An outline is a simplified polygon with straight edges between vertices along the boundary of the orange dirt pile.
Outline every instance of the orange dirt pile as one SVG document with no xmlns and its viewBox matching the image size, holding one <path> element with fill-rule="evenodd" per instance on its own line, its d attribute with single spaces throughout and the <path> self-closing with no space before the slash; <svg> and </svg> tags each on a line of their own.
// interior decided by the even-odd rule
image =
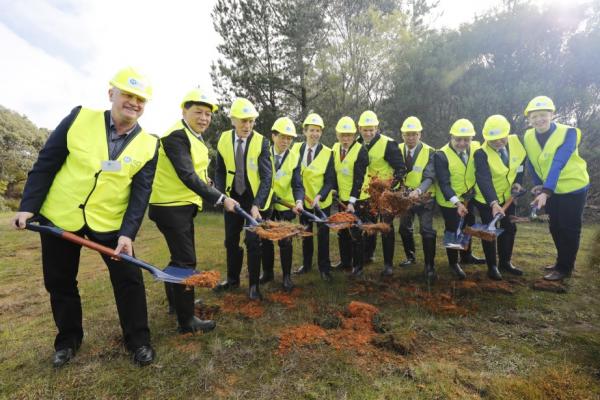
<svg viewBox="0 0 600 400">
<path fill-rule="evenodd" d="M 298 348 L 309 344 L 326 343 L 336 349 L 350 349 L 355 351 L 359 354 L 365 354 L 376 350 L 370 341 L 378 335 L 375 331 L 373 325 L 373 317 L 380 312 L 376 307 L 369 304 L 356 301 L 354 301 L 349 304 L 345 315 L 339 315 L 342 320 L 341 328 L 326 330 L 314 324 L 306 324 L 294 327 L 285 328 L 279 336 L 280 340 L 277 354 L 284 355 L 294 347 Z"/>
<path fill-rule="evenodd" d="M 277 303 L 284 305 L 287 309 L 292 309 L 296 307 L 296 299 L 300 296 L 301 292 L 302 292 L 300 288 L 294 288 L 291 293 L 277 292 L 272 293 L 267 296 L 268 300 Z"/>
<path fill-rule="evenodd" d="M 348 212 L 339 212 L 332 215 L 328 218 L 328 222 L 333 223 L 353 223 L 357 221 L 357 217 L 353 214 Z"/>
<path fill-rule="evenodd" d="M 567 287 L 564 282 L 556 281 L 549 281 L 542 279 L 537 279 L 532 283 L 531 287 L 535 290 L 546 291 L 556 293 L 567 293 Z"/>
<path fill-rule="evenodd" d="M 423 194 L 417 199 L 413 199 L 408 197 L 410 190 L 404 187 L 394 190 L 392 189 L 393 179 L 381 179 L 373 176 L 366 191 L 370 196 L 369 202 L 370 208 L 370 212 L 373 214 L 401 215 L 405 214 L 416 204 L 429 200 L 431 194 L 427 193 Z"/>
<path fill-rule="evenodd" d="M 255 230 L 255 232 L 261 239 L 265 239 L 275 241 L 293 237 L 305 237 L 310 236 L 313 234 L 306 231 L 305 227 L 301 224 L 297 224 L 285 221 L 265 221 L 258 226 Z"/>
<path fill-rule="evenodd" d="M 239 314 L 251 319 L 256 319 L 261 317 L 264 313 L 264 307 L 259 303 L 261 302 L 251 301 L 244 295 L 233 294 L 229 294 L 223 297 L 223 305 L 221 309 L 226 313 L 230 313 Z"/>
<path fill-rule="evenodd" d="M 221 275 L 219 271 L 205 271 L 193 275 L 183 280 L 181 284 L 185 285 L 188 287 L 197 287 L 214 288 L 220 280 Z"/>
</svg>

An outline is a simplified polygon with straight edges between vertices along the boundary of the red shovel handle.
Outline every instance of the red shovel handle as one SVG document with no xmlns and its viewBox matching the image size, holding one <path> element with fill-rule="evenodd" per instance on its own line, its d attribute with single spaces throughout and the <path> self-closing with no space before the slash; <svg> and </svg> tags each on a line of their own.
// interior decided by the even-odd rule
<svg viewBox="0 0 600 400">
<path fill-rule="evenodd" d="M 116 255 L 114 250 L 108 247 L 84 238 L 70 232 L 64 231 L 61 236 L 65 239 L 72 242 L 97 251 L 100 253 L 118 260 L 120 257 Z"/>
</svg>

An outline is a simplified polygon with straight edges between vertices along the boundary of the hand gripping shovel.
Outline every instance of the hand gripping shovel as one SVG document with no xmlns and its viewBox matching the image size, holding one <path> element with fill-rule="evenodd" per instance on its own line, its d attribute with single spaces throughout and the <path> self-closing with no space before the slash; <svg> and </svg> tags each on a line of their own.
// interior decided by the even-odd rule
<svg viewBox="0 0 600 400">
<path fill-rule="evenodd" d="M 513 203 L 514 199 L 519 197 L 523 195 L 527 191 L 522 191 L 520 192 L 513 192 L 511 197 L 507 200 L 502 208 L 503 213 L 499 213 L 495 215 L 492 221 L 488 224 L 475 224 L 472 226 L 465 229 L 467 233 L 474 237 L 477 237 L 483 240 L 488 241 L 495 241 L 497 237 L 503 233 L 504 229 L 500 228 L 496 228 L 496 223 L 505 216 L 504 214 L 508 208 Z"/>
<path fill-rule="evenodd" d="M 113 249 L 74 234 L 57 227 L 34 224 L 29 221 L 26 225 L 26 229 L 33 231 L 54 235 L 63 239 L 83 246 L 99 252 L 114 259 L 128 262 L 138 267 L 146 270 L 152 274 L 156 280 L 172 283 L 184 284 L 184 280 L 199 272 L 192 269 L 182 268 L 173 266 L 169 266 L 162 270 L 141 260 L 123 253 L 115 255 Z"/>
<path fill-rule="evenodd" d="M 380 222 L 382 223 L 365 223 L 360 219 L 355 211 L 353 214 L 356 220 L 353 225 L 359 228 L 364 234 L 369 235 L 375 235 L 380 232 L 382 233 L 388 233 L 391 229 L 390 225 L 386 223 Z M 347 206 L 338 200 L 338 204 L 345 210 L 347 209 Z"/>
<path fill-rule="evenodd" d="M 312 221 L 318 223 L 327 223 L 327 219 L 325 218 L 326 219 L 321 218 L 314 214 L 303 209 L 302 208 L 301 213 Z M 276 198 L 275 202 L 286 207 L 290 209 L 294 209 L 294 205 L 284 201 L 285 200 L 277 199 Z"/>
<path fill-rule="evenodd" d="M 276 241 L 296 236 L 307 236 L 307 235 L 303 226 L 277 221 L 263 221 L 259 222 L 239 206 L 235 206 L 235 211 L 246 219 L 249 224 L 250 225 L 243 228 L 245 229 L 254 232 L 262 239 Z"/>
</svg>

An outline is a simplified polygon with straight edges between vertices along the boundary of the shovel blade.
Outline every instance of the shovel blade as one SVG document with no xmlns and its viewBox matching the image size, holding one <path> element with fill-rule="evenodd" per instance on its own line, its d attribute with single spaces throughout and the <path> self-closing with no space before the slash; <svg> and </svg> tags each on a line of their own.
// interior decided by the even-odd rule
<svg viewBox="0 0 600 400">
<path fill-rule="evenodd" d="M 470 239 L 470 235 L 462 233 L 458 235 L 454 232 L 449 231 L 445 231 L 444 236 L 444 247 L 449 249 L 462 250 L 467 250 L 469 245 Z"/>
</svg>

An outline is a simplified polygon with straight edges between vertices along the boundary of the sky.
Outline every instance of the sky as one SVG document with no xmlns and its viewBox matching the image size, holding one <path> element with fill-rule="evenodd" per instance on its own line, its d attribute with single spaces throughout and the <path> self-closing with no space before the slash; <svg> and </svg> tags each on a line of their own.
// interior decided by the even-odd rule
<svg viewBox="0 0 600 400">
<path fill-rule="evenodd" d="M 149 132 L 161 134 L 180 116 L 180 100 L 188 90 L 198 86 L 208 91 L 213 91 L 209 74 L 211 63 L 218 58 L 217 46 L 219 37 L 214 30 L 210 16 L 215 0 L 171 0 L 167 2 L 132 0 L 0 0 L 0 53 L 3 59 L 0 65 L 0 105 L 24 114 L 38 126 L 52 129 L 77 105 L 101 109 L 108 109 L 108 82 L 119 68 L 131 65 L 143 71 L 151 80 L 154 90 L 153 100 L 148 103 L 140 122 Z M 500 0 L 441 0 L 441 16 L 436 19 L 436 25 L 454 28 L 497 5 Z M 566 2 L 570 0 L 536 0 L 541 3 Z"/>
</svg>

